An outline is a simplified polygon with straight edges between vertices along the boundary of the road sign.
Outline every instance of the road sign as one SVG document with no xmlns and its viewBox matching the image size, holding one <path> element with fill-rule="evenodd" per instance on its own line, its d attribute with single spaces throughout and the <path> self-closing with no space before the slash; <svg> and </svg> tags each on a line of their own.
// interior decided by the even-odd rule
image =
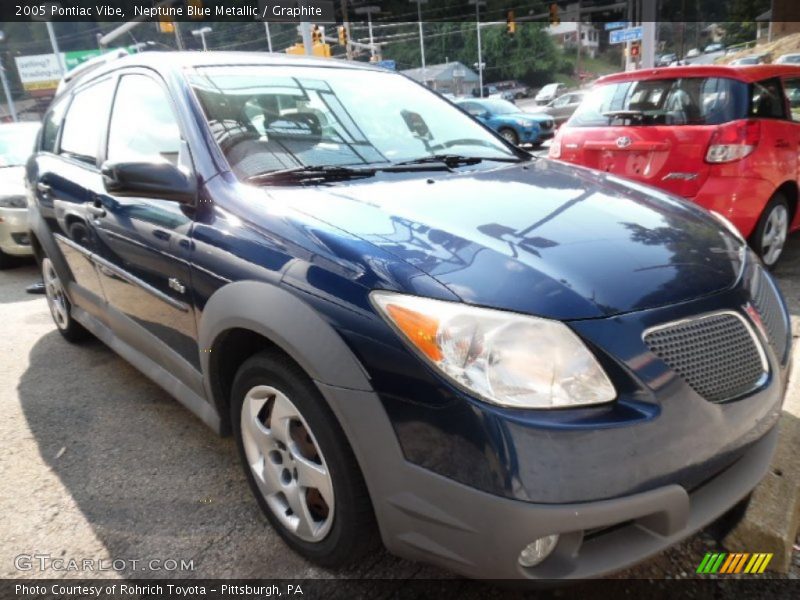
<svg viewBox="0 0 800 600">
<path fill-rule="evenodd" d="M 382 67 L 388 69 L 392 70 L 396 70 L 396 60 L 385 59 L 380 61 L 377 64 Z"/>
<path fill-rule="evenodd" d="M 638 26 L 621 29 L 611 31 L 609 38 L 609 43 L 616 44 L 641 40 L 643 36 L 643 30 L 641 26 Z"/>
<path fill-rule="evenodd" d="M 629 25 L 629 23 L 620 21 L 621 22 L 609 22 L 605 23 L 604 27 L 606 31 L 614 30 L 618 29 L 627 28 Z"/>
</svg>

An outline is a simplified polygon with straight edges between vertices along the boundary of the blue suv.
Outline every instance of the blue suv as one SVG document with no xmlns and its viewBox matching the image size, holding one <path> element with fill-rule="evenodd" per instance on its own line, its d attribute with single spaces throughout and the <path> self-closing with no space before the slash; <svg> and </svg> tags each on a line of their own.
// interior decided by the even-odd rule
<svg viewBox="0 0 800 600">
<path fill-rule="evenodd" d="M 27 163 L 32 245 L 42 268 L 50 309 L 59 332 L 72 343 L 92 333 L 162 386 L 216 432 L 235 436 L 251 491 L 270 522 L 292 549 L 327 567 L 358 559 L 381 541 L 391 552 L 473 577 L 541 579 L 596 576 L 628 566 L 680 540 L 721 515 L 745 498 L 768 470 L 787 379 L 790 343 L 786 306 L 771 277 L 728 222 L 685 201 L 611 175 L 529 156 L 439 96 L 399 74 L 364 65 L 269 55 L 210 53 L 140 54 L 89 68 L 64 86 L 45 117 L 35 153 Z"/>
</svg>

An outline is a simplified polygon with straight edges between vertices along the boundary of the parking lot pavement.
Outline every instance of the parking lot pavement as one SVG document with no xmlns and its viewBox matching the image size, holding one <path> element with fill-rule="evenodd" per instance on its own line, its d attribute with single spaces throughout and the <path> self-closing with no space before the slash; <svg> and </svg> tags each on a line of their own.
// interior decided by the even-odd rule
<svg viewBox="0 0 800 600">
<path fill-rule="evenodd" d="M 74 347 L 66 343 L 53 327 L 44 297 L 24 294 L 24 286 L 38 279 L 34 266 L 27 266 L 0 273 L 0 300 L 5 327 L 0 342 L 0 404 L 3 408 L 0 432 L 0 577 L 78 577 L 82 576 L 292 578 L 329 577 L 403 578 L 447 578 L 451 575 L 437 569 L 401 560 L 381 551 L 349 570 L 329 571 L 312 566 L 290 551 L 269 527 L 250 494 L 236 456 L 233 440 L 218 438 L 184 408 L 98 341 Z M 95 573 L 19 571 L 15 566 L 15 556 L 48 553 L 52 558 L 152 560 L 181 559 L 195 563 L 192 571 L 157 571 L 129 563 L 121 573 Z M 618 577 L 672 578 L 690 575 L 706 551 L 715 551 L 713 539 L 702 533 Z M 778 273 L 796 319 L 800 316 L 800 238 L 796 236 Z M 464 597 L 480 597 L 479 591 Z M 795 319 L 795 336 L 800 329 Z"/>
</svg>

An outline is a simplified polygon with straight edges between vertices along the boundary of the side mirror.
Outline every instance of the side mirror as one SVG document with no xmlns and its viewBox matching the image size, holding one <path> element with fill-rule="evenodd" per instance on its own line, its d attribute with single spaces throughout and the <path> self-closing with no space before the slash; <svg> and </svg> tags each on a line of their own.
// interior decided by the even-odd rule
<svg viewBox="0 0 800 600">
<path fill-rule="evenodd" d="M 109 193 L 119 196 L 143 197 L 170 200 L 187 204 L 193 203 L 196 197 L 197 189 L 196 182 L 190 174 L 168 162 L 122 162 L 116 163 L 107 161 L 100 167 L 105 188 Z"/>
</svg>

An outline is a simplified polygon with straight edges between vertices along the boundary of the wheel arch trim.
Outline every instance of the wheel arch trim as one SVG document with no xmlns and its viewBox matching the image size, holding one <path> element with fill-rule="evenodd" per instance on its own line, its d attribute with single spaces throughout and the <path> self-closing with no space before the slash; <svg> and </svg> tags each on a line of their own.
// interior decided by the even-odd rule
<svg viewBox="0 0 800 600">
<path fill-rule="evenodd" d="M 368 375 L 361 364 L 341 337 L 319 313 L 301 298 L 278 285 L 255 281 L 239 281 L 226 285 L 215 292 L 204 307 L 198 326 L 198 344 L 204 383 L 208 396 L 222 414 L 229 399 L 221 397 L 220 390 L 214 383 L 215 369 L 212 354 L 224 334 L 235 329 L 243 329 L 264 337 L 293 359 L 313 380 L 332 386 L 372 392 Z"/>
</svg>

